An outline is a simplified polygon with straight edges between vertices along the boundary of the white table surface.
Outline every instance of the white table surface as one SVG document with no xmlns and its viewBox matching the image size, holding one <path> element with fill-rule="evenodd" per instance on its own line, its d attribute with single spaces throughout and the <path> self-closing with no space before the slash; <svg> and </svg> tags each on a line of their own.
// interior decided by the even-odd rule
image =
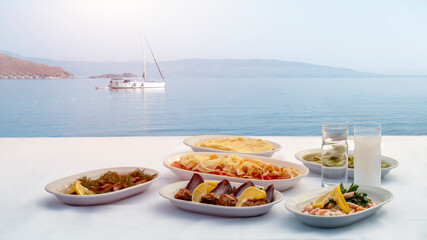
<svg viewBox="0 0 427 240">
<path fill-rule="evenodd" d="M 190 151 L 181 141 L 186 137 L 133 137 L 111 138 L 0 138 L 0 161 L 2 184 L 0 191 L 0 239 L 308 239 L 360 239 L 424 239 L 427 234 L 427 181 L 426 177 L 427 163 L 427 136 L 382 136 L 382 154 L 400 161 L 400 166 L 389 173 L 382 181 L 382 186 L 394 193 L 394 199 L 371 217 L 353 225 L 336 229 L 318 229 L 304 225 L 290 212 L 284 206 L 286 200 L 301 193 L 320 187 L 320 176 L 311 173 L 292 189 L 284 192 L 284 200 L 273 207 L 271 211 L 264 215 L 251 218 L 225 218 L 198 214 L 184 211 L 175 207 L 167 200 L 161 197 L 158 192 L 161 187 L 181 180 L 162 165 L 163 160 L 169 156 Z M 152 168 L 161 172 L 161 178 L 142 194 L 106 205 L 83 207 L 67 206 L 44 190 L 45 185 L 59 178 L 90 170 L 118 166 L 138 166 Z M 262 137 L 282 144 L 282 150 L 275 154 L 273 158 L 301 163 L 293 157 L 297 151 L 320 146 L 320 137 Z"/>
</svg>

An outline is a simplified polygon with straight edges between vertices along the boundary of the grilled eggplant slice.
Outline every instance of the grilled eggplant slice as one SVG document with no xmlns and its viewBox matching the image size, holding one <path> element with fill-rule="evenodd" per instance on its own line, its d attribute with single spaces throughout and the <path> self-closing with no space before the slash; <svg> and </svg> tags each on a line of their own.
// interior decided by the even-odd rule
<svg viewBox="0 0 427 240">
<path fill-rule="evenodd" d="M 269 203 L 271 203 L 274 199 L 274 186 L 272 183 L 270 186 L 269 185 L 265 191 L 267 196 L 265 197 L 267 198 Z"/>
<path fill-rule="evenodd" d="M 195 191 L 194 190 L 199 184 L 204 183 L 204 179 L 198 174 L 197 173 L 193 174 L 193 175 L 191 179 L 187 185 L 185 189 L 187 189 L 191 192 Z"/>
</svg>

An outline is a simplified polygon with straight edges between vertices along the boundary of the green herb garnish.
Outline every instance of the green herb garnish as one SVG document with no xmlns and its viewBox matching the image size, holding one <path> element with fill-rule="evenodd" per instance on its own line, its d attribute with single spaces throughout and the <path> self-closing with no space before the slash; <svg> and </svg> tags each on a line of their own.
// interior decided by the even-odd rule
<svg viewBox="0 0 427 240">
<path fill-rule="evenodd" d="M 348 190 L 344 188 L 343 184 L 340 184 L 341 193 L 343 194 L 347 193 L 354 192 L 354 193 L 353 197 L 346 199 L 347 202 L 350 202 L 361 206 L 365 208 L 368 203 L 372 203 L 372 201 L 371 199 L 367 197 L 367 193 L 359 192 L 357 191 L 359 187 L 358 185 L 353 184 L 352 183 Z"/>
</svg>

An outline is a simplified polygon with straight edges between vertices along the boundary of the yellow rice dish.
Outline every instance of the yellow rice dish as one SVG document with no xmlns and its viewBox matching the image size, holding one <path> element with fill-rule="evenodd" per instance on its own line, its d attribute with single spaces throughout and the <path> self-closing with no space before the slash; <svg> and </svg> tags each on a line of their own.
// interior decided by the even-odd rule
<svg viewBox="0 0 427 240">
<path fill-rule="evenodd" d="M 274 148 L 271 144 L 264 140 L 260 139 L 253 138 L 235 137 L 231 137 L 229 138 L 225 138 L 209 140 L 203 141 L 195 144 L 196 146 L 216 149 L 244 153 L 251 153 L 266 152 L 274 150 Z"/>
</svg>

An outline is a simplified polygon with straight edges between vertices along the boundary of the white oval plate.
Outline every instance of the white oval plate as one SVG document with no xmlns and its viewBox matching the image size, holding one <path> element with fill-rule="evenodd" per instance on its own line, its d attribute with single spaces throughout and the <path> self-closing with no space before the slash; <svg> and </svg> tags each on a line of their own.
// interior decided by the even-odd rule
<svg viewBox="0 0 427 240">
<path fill-rule="evenodd" d="M 367 193 L 370 198 L 375 202 L 379 202 L 379 204 L 375 206 L 353 214 L 340 216 L 318 216 L 301 213 L 305 205 L 311 203 L 322 194 L 332 190 L 335 187 L 325 187 L 301 194 L 288 200 L 285 205 L 287 209 L 295 214 L 304 224 L 315 227 L 324 228 L 334 228 L 346 226 L 362 220 L 373 215 L 385 204 L 392 200 L 393 194 L 387 190 L 379 187 L 367 186 L 359 186 L 358 191 Z M 348 188 L 350 185 L 348 184 L 344 187 Z"/>
<path fill-rule="evenodd" d="M 182 200 L 173 198 L 174 196 L 180 189 L 185 188 L 189 181 L 182 181 L 175 183 L 171 184 L 164 187 L 159 192 L 161 196 L 167 199 L 174 205 L 177 207 L 187 211 L 217 216 L 226 217 L 251 217 L 261 215 L 267 213 L 274 205 L 278 203 L 283 199 L 283 194 L 276 190 L 274 192 L 274 198 L 273 202 L 264 205 L 249 207 L 237 207 L 221 206 L 195 202 Z M 236 188 L 243 183 L 230 182 L 230 184 Z M 212 180 L 204 180 L 207 181 L 214 181 Z"/>
<path fill-rule="evenodd" d="M 225 135 L 202 135 L 198 136 L 195 136 L 184 139 L 184 144 L 190 147 L 195 152 L 214 152 L 233 153 L 246 154 L 250 155 L 263 156 L 270 157 L 276 152 L 280 150 L 281 150 L 281 145 L 275 142 L 270 141 L 262 139 L 265 141 L 271 144 L 274 148 L 274 150 L 265 152 L 251 153 L 246 153 L 221 150 L 212 148 L 201 147 L 194 145 L 197 143 L 208 140 L 212 140 L 222 138 L 238 137 L 239 136 Z M 250 137 L 243 137 L 246 138 L 252 138 Z"/>
<path fill-rule="evenodd" d="M 160 175 L 158 171 L 152 169 L 140 167 L 117 167 L 113 168 L 109 168 L 94 170 L 77 174 L 60 179 L 57 180 L 46 185 L 45 190 L 50 193 L 55 195 L 59 200 L 67 204 L 72 205 L 95 205 L 104 204 L 116 201 L 136 195 L 146 190 L 153 183 L 159 179 Z M 153 175 L 153 174 L 157 174 L 152 180 L 145 183 L 140 184 L 117 191 L 102 194 L 90 195 L 77 195 L 65 194 L 61 192 L 79 178 L 85 176 L 93 178 L 97 178 L 99 177 L 108 171 L 112 171 L 117 172 L 120 174 L 127 174 L 137 169 L 144 170 L 145 173 Z"/>
<path fill-rule="evenodd" d="M 321 165 L 317 163 L 310 161 L 304 160 L 303 157 L 304 156 L 308 154 L 317 153 L 321 154 L 321 149 L 308 149 L 296 153 L 295 156 L 296 159 L 302 162 L 305 166 L 309 168 L 311 173 L 312 172 L 317 174 L 321 174 Z M 388 174 L 391 170 L 392 169 L 396 168 L 399 164 L 400 163 L 396 160 L 392 158 L 384 156 L 382 156 L 382 161 L 386 161 L 390 163 L 392 165 L 389 167 L 385 168 L 381 168 L 381 176 L 383 177 Z M 350 168 L 348 168 L 348 177 L 352 179 L 354 175 L 354 169 Z M 349 154 L 354 154 L 354 151 L 349 151 Z"/>
<path fill-rule="evenodd" d="M 178 168 L 171 166 L 172 163 L 179 160 L 181 156 L 189 154 L 208 155 L 216 154 L 219 157 L 224 157 L 230 155 L 234 155 L 249 159 L 258 159 L 267 162 L 271 163 L 279 167 L 292 167 L 298 170 L 302 174 L 294 178 L 289 179 L 273 180 L 262 180 L 242 178 L 225 176 L 207 173 L 196 172 L 199 174 L 205 179 L 209 179 L 220 180 L 227 179 L 234 182 L 245 182 L 249 180 L 253 182 L 256 185 L 264 186 L 268 186 L 274 184 L 275 189 L 281 192 L 288 189 L 292 187 L 306 176 L 309 172 L 308 168 L 302 165 L 290 162 L 265 157 L 249 155 L 239 154 L 222 153 L 216 152 L 198 152 L 196 153 L 190 152 L 173 156 L 168 158 L 164 160 L 163 164 L 168 168 L 174 173 L 182 179 L 186 180 L 190 180 L 195 172 Z"/>
</svg>

